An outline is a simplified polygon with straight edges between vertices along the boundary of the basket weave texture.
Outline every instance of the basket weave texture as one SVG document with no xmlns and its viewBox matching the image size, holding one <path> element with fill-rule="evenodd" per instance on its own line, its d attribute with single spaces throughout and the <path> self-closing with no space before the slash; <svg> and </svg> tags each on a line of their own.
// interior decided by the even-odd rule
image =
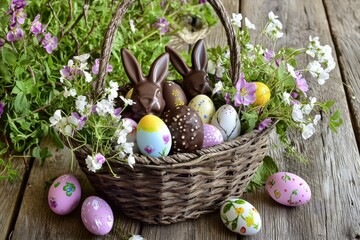
<svg viewBox="0 0 360 240">
<path fill-rule="evenodd" d="M 267 148 L 269 136 L 273 126 L 261 132 L 255 131 L 242 135 L 237 138 L 216 146 L 200 150 L 194 153 L 182 153 L 156 158 L 135 154 L 136 163 L 133 169 L 121 160 L 109 160 L 113 170 L 120 178 L 115 178 L 106 166 L 95 173 L 88 171 L 85 160 L 88 155 L 92 155 L 92 147 L 88 145 L 79 147 L 77 142 L 71 142 L 73 148 L 77 147 L 75 154 L 81 168 L 96 191 L 100 194 L 114 206 L 120 208 L 122 212 L 131 217 L 150 224 L 169 224 L 189 219 L 195 219 L 201 215 L 218 209 L 225 200 L 230 197 L 240 197 L 246 188 L 256 170 L 261 164 Z M 123 0 L 119 5 L 108 27 L 103 43 L 99 71 L 94 99 L 102 93 L 104 81 L 114 39 L 123 15 L 134 0 Z M 239 78 L 240 61 L 239 49 L 230 19 L 223 6 L 219 0 L 208 0 L 218 15 L 226 31 L 230 52 L 232 80 L 234 84 Z"/>
</svg>

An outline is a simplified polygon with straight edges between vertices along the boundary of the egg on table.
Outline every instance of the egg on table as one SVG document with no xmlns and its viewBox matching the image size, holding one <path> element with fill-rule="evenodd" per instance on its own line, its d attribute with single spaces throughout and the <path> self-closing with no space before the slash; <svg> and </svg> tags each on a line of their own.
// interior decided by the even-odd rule
<svg viewBox="0 0 360 240">
<path fill-rule="evenodd" d="M 153 115 L 145 115 L 139 122 L 137 128 L 136 138 L 137 140 L 137 144 L 141 153 L 148 156 L 156 157 L 167 156 L 171 149 L 172 141 L 171 134 L 168 128 L 164 122 L 158 117 Z"/>
<path fill-rule="evenodd" d="M 48 194 L 48 203 L 50 207 L 53 212 L 59 215 L 65 215 L 71 212 L 76 208 L 80 201 L 81 195 L 81 189 L 80 184 L 78 180 L 74 175 L 66 174 L 61 176 L 54 180 L 54 181 L 50 187 Z"/>
<path fill-rule="evenodd" d="M 114 221 L 114 217 L 113 212 L 111 208 L 106 201 L 98 197 L 94 196 L 90 196 L 84 200 L 81 210 L 81 218 L 83 223 L 87 230 L 96 235 L 105 235 L 110 232 L 113 226 Z"/>
<path fill-rule="evenodd" d="M 194 109 L 199 115 L 204 123 L 210 123 L 213 116 L 215 112 L 215 108 L 214 104 L 211 99 L 207 96 L 203 94 L 201 94 L 196 96 L 189 102 L 188 106 Z"/>
<path fill-rule="evenodd" d="M 294 174 L 287 172 L 279 172 L 272 175 L 267 179 L 265 187 L 270 196 L 277 202 L 284 205 L 289 206 L 299 206 L 304 204 L 310 201 L 311 197 L 311 191 L 309 185 L 300 177 Z"/>
<path fill-rule="evenodd" d="M 226 227 L 230 230 L 241 235 L 253 235 L 259 232 L 262 224 L 260 215 L 253 205 L 246 201 L 241 199 L 231 198 L 226 200 L 224 204 L 221 206 L 220 213 L 221 218 Z"/>
<path fill-rule="evenodd" d="M 235 138 L 239 136 L 241 130 L 241 126 L 240 121 L 238 114 L 234 108 L 230 105 L 227 105 L 227 104 L 220 107 L 213 116 L 212 118 L 211 125 L 212 125 L 219 129 L 223 137 L 224 141 L 230 140 Z"/>
</svg>

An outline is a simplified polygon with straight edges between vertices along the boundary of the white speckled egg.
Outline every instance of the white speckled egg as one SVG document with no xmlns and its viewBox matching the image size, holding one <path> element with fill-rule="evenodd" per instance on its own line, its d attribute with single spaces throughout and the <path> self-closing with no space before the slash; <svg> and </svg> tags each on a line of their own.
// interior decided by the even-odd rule
<svg viewBox="0 0 360 240">
<path fill-rule="evenodd" d="M 129 118 L 124 118 L 123 120 L 132 127 L 132 131 L 127 135 L 127 142 L 131 142 L 134 143 L 133 150 L 134 153 L 138 153 L 140 152 L 138 147 L 137 144 L 136 138 L 137 124 L 135 121 Z"/>
<path fill-rule="evenodd" d="M 246 201 L 241 199 L 232 198 L 225 201 L 220 210 L 221 219 L 228 229 L 236 233 L 243 235 L 253 235 L 259 232 L 261 228 L 261 219 L 260 215 L 253 205 Z"/>
<path fill-rule="evenodd" d="M 170 132 L 168 128 L 164 122 L 158 117 L 153 115 L 145 115 L 138 124 L 136 136 L 138 146 L 141 153 L 150 156 L 154 157 L 158 157 L 165 156 L 169 154 L 171 148 L 172 140 Z"/>
<path fill-rule="evenodd" d="M 212 119 L 211 124 L 212 125 L 219 129 L 223 137 L 224 141 L 230 140 L 235 138 L 239 136 L 241 130 L 241 126 L 239 117 L 235 109 L 230 105 L 223 105 L 217 110 Z"/>
<path fill-rule="evenodd" d="M 65 215 L 71 212 L 76 208 L 80 201 L 81 195 L 81 189 L 80 184 L 76 177 L 72 175 L 66 174 L 59 177 L 54 181 L 50 187 L 48 194 L 48 203 L 52 211 L 57 214 L 61 215 Z"/>
<path fill-rule="evenodd" d="M 266 184 L 266 189 L 270 196 L 277 202 L 284 205 L 289 206 L 297 206 L 302 205 L 310 201 L 311 197 L 311 193 L 309 185 L 301 178 L 294 174 L 287 172 L 279 172 L 272 175 L 267 179 Z"/>
<path fill-rule="evenodd" d="M 217 145 L 223 143 L 223 137 L 220 131 L 215 126 L 208 124 L 204 124 L 204 138 L 202 146 L 202 148 L 205 148 Z"/>
<path fill-rule="evenodd" d="M 189 102 L 188 106 L 194 109 L 198 114 L 201 118 L 203 123 L 210 123 L 213 116 L 215 112 L 215 108 L 214 104 L 211 99 L 207 96 L 203 94 L 200 94 L 195 97 Z"/>
<path fill-rule="evenodd" d="M 83 223 L 87 230 L 96 235 L 105 235 L 110 232 L 113 226 L 114 220 L 114 216 L 111 208 L 106 201 L 98 197 L 94 196 L 89 196 L 91 197 L 86 198 L 82 205 L 81 214 L 81 218 Z"/>
</svg>

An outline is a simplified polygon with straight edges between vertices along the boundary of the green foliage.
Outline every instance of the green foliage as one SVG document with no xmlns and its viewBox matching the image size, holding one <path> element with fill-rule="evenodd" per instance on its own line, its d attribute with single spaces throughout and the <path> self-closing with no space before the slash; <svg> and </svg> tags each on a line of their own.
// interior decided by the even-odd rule
<svg viewBox="0 0 360 240">
<path fill-rule="evenodd" d="M 246 192 L 251 192 L 265 185 L 267 178 L 278 171 L 278 169 L 277 165 L 273 159 L 269 156 L 265 156 L 262 164 L 258 169 L 255 174 L 248 186 L 246 190 Z"/>
</svg>

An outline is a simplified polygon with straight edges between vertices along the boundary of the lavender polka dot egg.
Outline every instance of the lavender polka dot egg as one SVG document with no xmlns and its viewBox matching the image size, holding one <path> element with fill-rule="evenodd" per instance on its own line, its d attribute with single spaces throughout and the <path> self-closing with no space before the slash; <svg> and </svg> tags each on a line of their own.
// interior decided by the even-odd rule
<svg viewBox="0 0 360 240">
<path fill-rule="evenodd" d="M 81 218 L 83 223 L 87 230 L 96 235 L 105 235 L 110 232 L 113 226 L 114 220 L 114 216 L 111 208 L 106 201 L 98 197 L 94 196 L 89 196 L 91 197 L 86 198 L 82 205 L 81 214 Z"/>
<path fill-rule="evenodd" d="M 223 143 L 223 137 L 220 131 L 215 126 L 208 124 L 204 124 L 204 140 L 202 146 L 202 148 L 212 147 L 213 146 Z"/>
<path fill-rule="evenodd" d="M 311 197 L 311 192 L 308 184 L 300 177 L 294 174 L 287 172 L 279 172 L 272 175 L 267 179 L 266 184 L 266 189 L 270 196 L 277 202 L 284 205 L 289 206 L 299 206 L 304 204 L 310 201 Z"/>
<path fill-rule="evenodd" d="M 76 177 L 72 175 L 66 174 L 61 176 L 54 180 L 54 181 L 50 187 L 48 194 L 48 203 L 51 210 L 55 213 L 59 215 L 65 215 L 71 212 L 76 208 L 80 201 L 81 195 L 81 189 L 80 184 Z"/>
</svg>

